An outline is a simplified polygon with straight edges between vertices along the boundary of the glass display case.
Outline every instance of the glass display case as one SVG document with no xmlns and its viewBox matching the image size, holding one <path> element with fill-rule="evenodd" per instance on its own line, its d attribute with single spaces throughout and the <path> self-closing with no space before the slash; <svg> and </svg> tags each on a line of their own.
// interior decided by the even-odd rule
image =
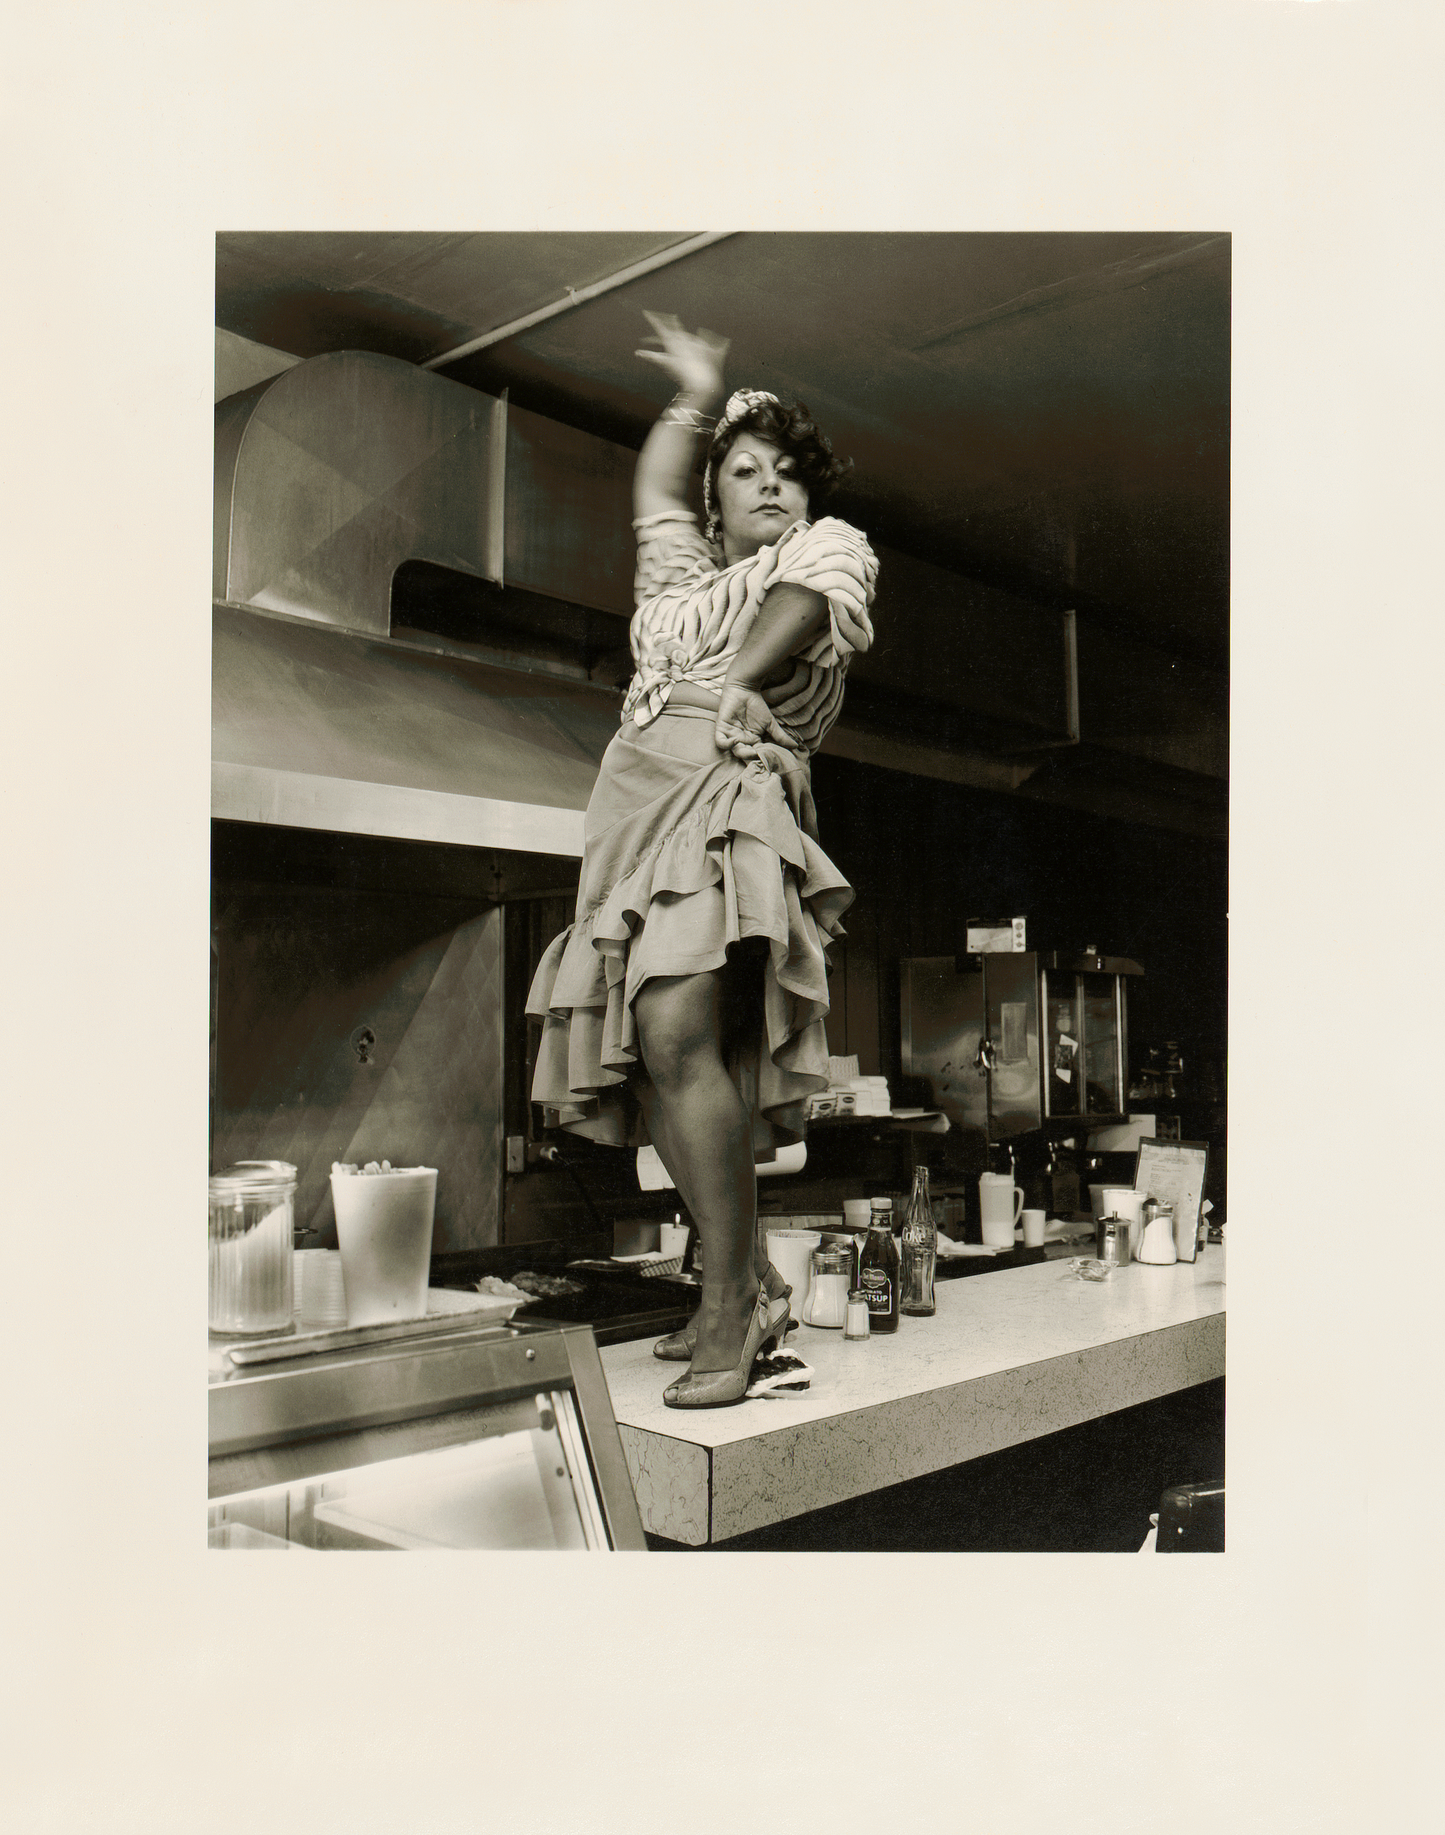
<svg viewBox="0 0 1445 1835">
<path fill-rule="evenodd" d="M 210 1384 L 208 1541 L 211 1548 L 289 1551 L 520 1548 L 593 1550 L 644 1549 L 647 1545 L 591 1329 L 468 1323 L 455 1317 L 228 1347 Z"/>
<path fill-rule="evenodd" d="M 960 1128 L 971 1129 L 993 1144 L 1035 1131 L 1062 1138 L 1128 1115 L 1127 979 L 1144 971 L 1136 962 L 1092 953 L 1018 951 L 958 959 L 951 957 L 906 958 L 900 963 L 902 1068 L 905 1075 L 926 1080 L 932 1101 Z"/>
</svg>

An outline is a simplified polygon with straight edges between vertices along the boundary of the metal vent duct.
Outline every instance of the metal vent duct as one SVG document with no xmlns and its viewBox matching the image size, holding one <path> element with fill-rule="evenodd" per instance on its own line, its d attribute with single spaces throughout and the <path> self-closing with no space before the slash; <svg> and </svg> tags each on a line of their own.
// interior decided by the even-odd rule
<svg viewBox="0 0 1445 1835">
<path fill-rule="evenodd" d="M 391 580 L 403 561 L 424 560 L 488 580 L 501 581 L 504 408 L 499 400 L 391 358 L 357 350 L 312 358 L 217 405 L 216 417 L 214 599 L 278 611 L 380 635 L 389 633 Z"/>
</svg>

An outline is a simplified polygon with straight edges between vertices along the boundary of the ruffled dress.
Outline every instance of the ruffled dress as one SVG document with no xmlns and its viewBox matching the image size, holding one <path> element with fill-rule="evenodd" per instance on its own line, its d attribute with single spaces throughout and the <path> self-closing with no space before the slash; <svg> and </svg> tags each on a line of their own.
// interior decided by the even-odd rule
<svg viewBox="0 0 1445 1835">
<path fill-rule="evenodd" d="M 574 922 L 549 946 L 533 979 L 526 1010 L 543 1024 L 531 1095 L 562 1127 L 614 1145 L 640 1145 L 648 1139 L 630 1086 L 645 1076 L 633 1008 L 648 979 L 718 970 L 744 939 L 763 938 L 762 1008 L 729 1067 L 754 1117 L 757 1158 L 803 1133 L 808 1096 L 827 1084 L 827 941 L 838 936 L 853 891 L 818 843 L 808 760 L 839 713 L 848 660 L 869 647 L 877 561 L 861 532 L 834 518 L 799 523 L 745 561 L 723 566 L 689 514 L 679 511 L 641 520 L 632 649 L 636 667 L 618 732 L 604 756 L 585 820 L 583 863 Z M 764 744 L 747 760 L 718 750 L 712 712 L 668 703 L 679 680 L 717 692 L 770 587 L 785 581 L 810 587 L 828 600 L 828 622 L 795 658 L 804 665 L 772 712 L 799 750 Z"/>
</svg>

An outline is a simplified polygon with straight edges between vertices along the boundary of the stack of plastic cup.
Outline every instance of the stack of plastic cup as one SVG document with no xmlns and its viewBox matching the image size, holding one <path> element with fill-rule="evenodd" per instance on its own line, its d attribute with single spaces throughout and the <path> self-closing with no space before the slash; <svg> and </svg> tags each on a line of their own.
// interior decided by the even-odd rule
<svg viewBox="0 0 1445 1835">
<path fill-rule="evenodd" d="M 294 1261 L 296 1294 L 295 1314 L 298 1327 L 308 1330 L 346 1327 L 347 1321 L 346 1297 L 341 1257 L 338 1251 L 310 1249 L 296 1252 Z"/>
</svg>

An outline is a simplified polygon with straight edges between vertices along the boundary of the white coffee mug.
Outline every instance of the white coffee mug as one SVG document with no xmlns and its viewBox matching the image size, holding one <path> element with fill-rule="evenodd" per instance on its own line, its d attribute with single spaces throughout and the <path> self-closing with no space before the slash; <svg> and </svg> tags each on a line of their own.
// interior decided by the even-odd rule
<svg viewBox="0 0 1445 1835">
<path fill-rule="evenodd" d="M 1023 1232 L 1023 1240 L 1026 1247 L 1042 1247 L 1045 1241 L 1046 1219 L 1046 1212 L 1042 1209 L 1025 1209 L 1021 1212 Z"/>
<path fill-rule="evenodd" d="M 983 1244 L 1012 1247 L 1014 1239 L 1014 1230 L 1022 1211 L 1024 1194 L 1009 1175 L 986 1172 L 979 1177 L 980 1208 Z"/>
</svg>

